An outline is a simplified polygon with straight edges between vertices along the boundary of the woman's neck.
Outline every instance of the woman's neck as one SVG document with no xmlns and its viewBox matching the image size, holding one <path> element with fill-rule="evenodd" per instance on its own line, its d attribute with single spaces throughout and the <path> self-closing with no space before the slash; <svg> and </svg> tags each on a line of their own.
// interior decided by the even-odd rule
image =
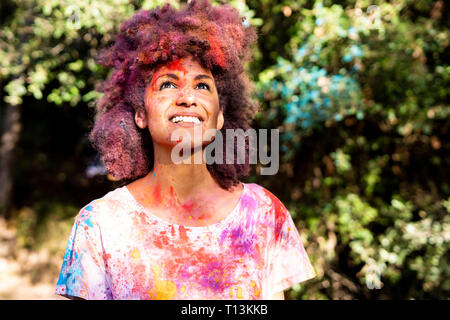
<svg viewBox="0 0 450 320">
<path fill-rule="evenodd" d="M 196 164 L 195 160 L 202 156 L 203 150 L 200 148 L 192 153 L 186 160 L 185 163 L 174 163 L 172 159 L 172 154 L 170 149 L 162 148 L 158 148 L 155 153 L 154 164 L 152 171 L 148 175 L 146 180 L 154 186 L 159 185 L 164 194 L 168 194 L 175 192 L 179 201 L 188 200 L 198 195 L 206 190 L 210 190 L 219 187 L 210 174 L 204 161 L 200 163 Z"/>
<path fill-rule="evenodd" d="M 230 190 L 226 190 L 220 187 L 210 174 L 205 163 L 195 165 L 192 158 L 190 164 L 175 164 L 168 160 L 168 154 L 159 150 L 155 154 L 153 170 L 144 177 L 134 182 L 128 186 L 142 205 L 161 217 L 178 224 L 196 226 L 213 223 L 225 217 L 237 204 L 242 191 L 242 185 L 236 186 Z"/>
<path fill-rule="evenodd" d="M 211 187 L 213 189 L 220 188 L 211 176 L 205 164 L 164 164 L 156 162 L 155 161 L 153 169 L 147 176 L 145 180 L 147 185 L 159 188 L 162 194 L 176 194 L 179 201 L 184 202 L 199 196 L 206 191 L 211 191 Z"/>
<path fill-rule="evenodd" d="M 140 200 L 147 206 L 155 209 L 185 212 L 187 208 L 191 208 L 198 212 L 204 211 L 205 207 L 208 203 L 212 203 L 213 198 L 227 192 L 218 185 L 209 172 L 205 163 L 198 164 L 194 164 L 194 159 L 195 153 L 191 155 L 191 164 L 182 163 L 178 164 L 173 163 L 167 150 L 160 150 L 163 148 L 158 148 L 154 161 L 153 169 L 140 181 L 139 188 L 142 199 Z M 203 152 L 200 150 L 196 152 Z"/>
</svg>

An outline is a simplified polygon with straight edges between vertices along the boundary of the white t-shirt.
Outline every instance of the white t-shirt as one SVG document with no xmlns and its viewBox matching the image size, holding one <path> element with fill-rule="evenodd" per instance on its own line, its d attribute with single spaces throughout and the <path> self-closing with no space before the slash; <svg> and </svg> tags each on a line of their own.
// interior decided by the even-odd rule
<svg viewBox="0 0 450 320">
<path fill-rule="evenodd" d="M 272 294 L 286 289 L 295 284 L 315 277 L 315 273 L 303 246 L 297 229 L 288 211 L 276 197 L 264 188 L 256 184 L 244 184 L 244 189 L 238 204 L 230 214 L 216 224 L 199 227 L 190 227 L 170 223 L 148 212 L 131 194 L 125 186 L 112 191 L 82 208 L 76 218 L 71 232 L 56 289 L 56 294 L 91 299 L 270 299 Z"/>
</svg>

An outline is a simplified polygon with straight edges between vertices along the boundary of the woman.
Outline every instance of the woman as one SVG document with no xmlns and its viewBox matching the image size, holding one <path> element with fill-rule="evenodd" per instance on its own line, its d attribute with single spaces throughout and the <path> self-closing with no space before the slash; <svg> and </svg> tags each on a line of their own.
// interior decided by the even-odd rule
<svg viewBox="0 0 450 320">
<path fill-rule="evenodd" d="M 124 185 L 91 202 L 80 210 L 71 233 L 55 293 L 71 298 L 98 299 L 284 299 L 283 290 L 297 283 L 314 277 L 314 272 L 289 213 L 278 199 L 260 185 L 240 183 L 239 179 L 248 173 L 249 163 L 174 163 L 173 156 L 175 147 L 179 142 L 192 149 L 192 154 L 182 156 L 194 158 L 197 153 L 203 154 L 210 140 L 203 136 L 195 138 L 194 131 L 237 129 L 247 130 L 256 110 L 250 96 L 250 85 L 241 65 L 251 59 L 250 46 L 256 39 L 254 29 L 243 26 L 239 13 L 228 5 L 213 7 L 206 1 L 192 1 L 178 12 L 168 5 L 151 11 L 141 11 L 124 23 L 113 47 L 104 54 L 100 61 L 114 70 L 101 87 L 104 95 L 97 105 L 97 119 L 89 138 L 101 155 L 107 171 Z M 173 139 L 174 133 L 180 130 L 189 134 L 194 140 Z M 233 142 L 235 155 L 243 147 L 248 161 L 249 146 Z M 223 148 L 224 160 L 228 149 Z"/>
</svg>

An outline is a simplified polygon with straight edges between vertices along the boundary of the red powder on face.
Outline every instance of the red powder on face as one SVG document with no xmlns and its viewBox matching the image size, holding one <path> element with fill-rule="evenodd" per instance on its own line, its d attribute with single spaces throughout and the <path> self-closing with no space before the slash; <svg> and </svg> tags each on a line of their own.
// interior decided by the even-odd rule
<svg viewBox="0 0 450 320">
<path fill-rule="evenodd" d="M 156 85 L 156 81 L 152 81 L 151 84 L 151 91 L 157 91 L 158 89 Z"/>
<path fill-rule="evenodd" d="M 168 62 L 165 66 L 169 72 L 173 72 L 174 73 L 178 76 L 179 73 L 182 72 L 186 75 L 186 69 L 182 66 L 183 58 L 181 58 Z M 151 83 L 151 90 L 153 91 L 157 91 L 158 89 L 156 86 L 156 80 L 160 74 L 157 74 L 160 72 L 158 72 L 153 75 L 153 79 Z"/>
<path fill-rule="evenodd" d="M 183 59 L 177 59 L 170 62 L 166 65 L 167 69 L 174 72 L 183 72 L 185 75 L 187 71 L 186 70 L 182 65 Z"/>
</svg>

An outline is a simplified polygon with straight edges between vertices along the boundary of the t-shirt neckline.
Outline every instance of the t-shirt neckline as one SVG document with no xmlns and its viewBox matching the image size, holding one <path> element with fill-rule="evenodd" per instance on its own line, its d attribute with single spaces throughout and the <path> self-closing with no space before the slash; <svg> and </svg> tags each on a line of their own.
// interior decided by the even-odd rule
<svg viewBox="0 0 450 320">
<path fill-rule="evenodd" d="M 247 188 L 245 183 L 242 183 L 243 187 L 240 197 L 238 202 L 231 212 L 225 217 L 219 221 L 215 223 L 204 226 L 189 226 L 173 223 L 153 214 L 138 201 L 134 197 L 126 186 L 120 187 L 135 206 L 145 213 L 148 218 L 169 227 L 171 226 L 181 228 L 193 230 L 198 231 L 209 231 L 217 228 L 221 229 L 226 226 L 233 221 L 240 211 L 242 200 Z"/>
</svg>

